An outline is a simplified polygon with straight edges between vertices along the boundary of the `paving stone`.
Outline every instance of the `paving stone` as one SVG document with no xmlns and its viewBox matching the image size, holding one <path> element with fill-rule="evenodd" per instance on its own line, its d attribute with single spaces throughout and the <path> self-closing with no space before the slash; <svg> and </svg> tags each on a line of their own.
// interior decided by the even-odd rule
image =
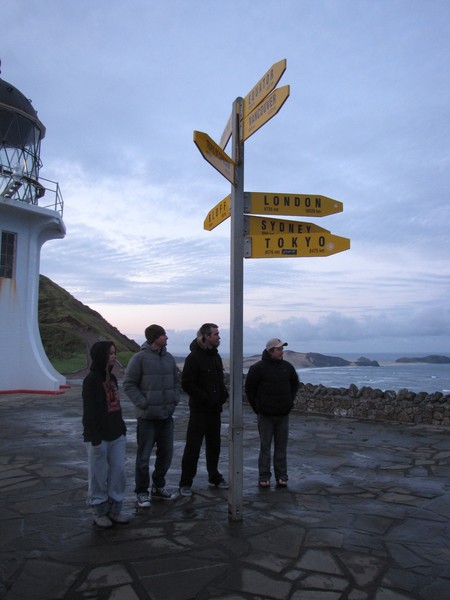
<svg viewBox="0 0 450 600">
<path fill-rule="evenodd" d="M 313 550 L 307 550 L 296 565 L 301 569 L 323 573 L 335 574 L 341 576 L 342 572 L 336 561 L 331 553 L 327 551 Z"/>
<path fill-rule="evenodd" d="M 93 527 L 91 514 L 86 505 L 86 454 L 80 435 L 80 387 L 57 399 L 16 394 L 13 399 L 0 398 L 0 464 L 2 468 L 0 483 L 0 599 L 5 600 L 204 600 L 342 600 L 444 600 L 450 577 L 450 495 L 449 482 L 450 430 L 307 416 L 293 413 L 288 454 L 290 481 L 288 490 L 262 492 L 256 487 L 259 440 L 254 414 L 244 406 L 244 460 L 243 521 L 233 522 L 228 515 L 228 492 L 208 489 L 204 451 L 200 457 L 193 498 L 153 504 L 149 510 L 136 510 L 133 490 L 136 423 L 132 403 L 124 402 L 124 413 L 128 426 L 126 511 L 134 515 L 130 525 L 103 530 Z M 168 486 L 177 489 L 188 414 L 186 398 L 177 406 L 173 468 L 168 472 Z M 222 469 L 227 469 L 228 410 L 224 410 Z M 23 406 L 31 418 L 23 423 Z"/>
</svg>

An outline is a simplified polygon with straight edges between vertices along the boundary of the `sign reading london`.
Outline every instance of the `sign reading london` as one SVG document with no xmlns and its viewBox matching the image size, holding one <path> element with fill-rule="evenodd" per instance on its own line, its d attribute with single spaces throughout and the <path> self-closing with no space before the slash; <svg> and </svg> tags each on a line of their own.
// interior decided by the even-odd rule
<svg viewBox="0 0 450 600">
<path fill-rule="evenodd" d="M 284 235 L 265 235 L 246 236 L 244 239 L 244 258 L 277 258 L 300 257 L 314 257 L 329 256 L 350 249 L 350 239 L 334 235 L 329 232 L 322 232 L 303 235 L 282 234 Z"/>
<path fill-rule="evenodd" d="M 235 181 L 235 163 L 224 151 L 220 146 L 216 144 L 208 134 L 194 130 L 194 135 L 193 139 L 200 152 L 205 159 L 225 177 L 228 181 L 234 185 Z"/>
<path fill-rule="evenodd" d="M 343 211 L 343 203 L 325 196 L 316 195 L 273 193 L 245 192 L 244 195 L 244 213 L 251 214 L 261 214 L 320 217 L 338 213 Z"/>
</svg>

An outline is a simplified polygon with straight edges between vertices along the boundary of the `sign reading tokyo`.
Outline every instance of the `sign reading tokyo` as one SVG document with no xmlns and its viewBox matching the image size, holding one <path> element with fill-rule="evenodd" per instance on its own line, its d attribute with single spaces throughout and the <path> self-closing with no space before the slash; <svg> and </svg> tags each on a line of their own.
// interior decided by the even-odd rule
<svg viewBox="0 0 450 600">
<path fill-rule="evenodd" d="M 343 203 L 325 196 L 298 194 L 270 193 L 246 192 L 244 195 L 244 213 L 251 214 L 266 214 L 279 215 L 302 216 L 325 216 L 341 212 L 343 211 Z"/>
<path fill-rule="evenodd" d="M 298 257 L 312 257 L 329 256 L 350 249 L 350 239 L 334 235 L 328 232 L 321 233 L 313 233 L 305 235 L 270 235 L 265 236 L 259 235 L 245 237 L 244 246 L 244 254 L 245 258 L 275 258 Z"/>
</svg>

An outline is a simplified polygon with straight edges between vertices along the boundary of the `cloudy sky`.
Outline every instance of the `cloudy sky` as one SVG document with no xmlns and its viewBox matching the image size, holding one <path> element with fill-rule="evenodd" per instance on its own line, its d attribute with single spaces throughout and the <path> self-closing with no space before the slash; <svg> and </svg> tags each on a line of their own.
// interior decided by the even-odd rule
<svg viewBox="0 0 450 600">
<path fill-rule="evenodd" d="M 30 98 L 47 130 L 41 149 L 42 177 L 59 182 L 64 198 L 65 239 L 48 242 L 42 249 L 41 272 L 98 312 L 121 331 L 140 342 L 146 325 L 156 321 L 168 329 L 170 350 L 183 353 L 201 322 L 214 321 L 221 327 L 223 354 L 229 351 L 230 307 L 230 218 L 212 231 L 202 229 L 207 212 L 231 191 L 229 182 L 203 159 L 193 141 L 193 130 L 204 131 L 218 143 L 236 97 L 244 97 L 273 64 L 285 58 L 288 66 L 279 85 L 290 85 L 290 96 L 277 115 L 245 142 L 245 191 L 324 195 L 343 202 L 343 213 L 309 220 L 351 241 L 351 249 L 328 257 L 244 260 L 244 354 L 259 352 L 271 336 L 288 340 L 290 349 L 324 354 L 366 356 L 377 353 L 450 354 L 450 125 L 450 3 L 446 0 L 173 0 L 2 0 L 0 52 L 3 77 Z"/>
</svg>

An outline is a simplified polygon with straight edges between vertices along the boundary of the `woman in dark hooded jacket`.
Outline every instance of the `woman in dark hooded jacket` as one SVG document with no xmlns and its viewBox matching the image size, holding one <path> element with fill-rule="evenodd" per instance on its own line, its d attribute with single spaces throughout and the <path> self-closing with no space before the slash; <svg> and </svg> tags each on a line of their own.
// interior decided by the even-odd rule
<svg viewBox="0 0 450 600">
<path fill-rule="evenodd" d="M 92 362 L 89 374 L 85 377 L 82 388 L 83 408 L 83 435 L 88 455 L 88 505 L 92 507 L 94 515 L 94 523 L 101 527 L 111 527 L 114 523 L 128 523 L 129 518 L 121 514 L 126 484 L 125 456 L 126 452 L 126 427 L 122 415 L 117 380 L 112 371 L 116 358 L 116 347 L 111 341 L 100 341 L 93 344 L 90 353 Z"/>
</svg>

